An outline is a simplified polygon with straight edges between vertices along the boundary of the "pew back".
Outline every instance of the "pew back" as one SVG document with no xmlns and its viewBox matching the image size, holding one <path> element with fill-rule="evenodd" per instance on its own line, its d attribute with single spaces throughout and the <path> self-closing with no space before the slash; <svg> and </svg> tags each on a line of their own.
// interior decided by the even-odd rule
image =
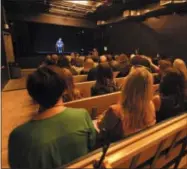
<svg viewBox="0 0 187 169">
<path fill-rule="evenodd" d="M 121 92 L 114 92 L 116 93 L 109 94 L 87 98 L 70 102 L 65 103 L 65 106 L 75 108 L 83 108 L 87 109 L 87 111 L 91 114 L 94 109 L 95 112 L 97 108 L 97 115 L 101 113 L 107 109 L 110 105 L 118 103 L 119 100 L 121 95 Z"/>
<path fill-rule="evenodd" d="M 187 112 L 177 117 L 168 120 L 154 126 L 138 133 L 112 145 L 110 147 L 106 155 L 106 159 L 107 159 L 112 168 L 151 168 L 149 169 L 158 168 L 185 168 L 187 165 Z M 70 164 L 67 168 L 93 168 L 93 161 L 100 158 L 101 154 L 101 150 L 96 152 L 88 155 L 81 159 L 76 162 Z"/>
</svg>

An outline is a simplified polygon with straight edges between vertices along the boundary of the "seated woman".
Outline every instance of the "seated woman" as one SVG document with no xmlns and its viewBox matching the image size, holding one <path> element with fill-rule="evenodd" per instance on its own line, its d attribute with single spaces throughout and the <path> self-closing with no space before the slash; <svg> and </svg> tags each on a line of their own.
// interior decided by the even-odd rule
<svg viewBox="0 0 187 169">
<path fill-rule="evenodd" d="M 80 73 L 81 75 L 88 74 L 89 70 L 93 68 L 94 66 L 94 62 L 91 58 L 87 58 L 89 59 L 86 59 L 84 63 L 84 67 L 81 71 Z"/>
<path fill-rule="evenodd" d="M 29 75 L 27 82 L 27 89 L 29 94 L 32 98 L 35 101 L 41 106 L 43 111 L 35 115 L 31 120 L 20 126 L 14 129 L 11 133 L 9 137 L 8 151 L 8 157 L 9 163 L 11 168 L 24 169 L 22 168 L 37 169 L 56 168 L 68 163 L 75 159 L 88 153 L 92 148 L 95 143 L 95 130 L 92 123 L 91 119 L 88 113 L 85 109 L 79 109 L 64 107 L 62 99 L 62 94 L 64 91 L 66 86 L 62 76 L 62 70 L 55 66 L 50 66 L 37 69 L 33 74 Z"/>
<path fill-rule="evenodd" d="M 115 81 L 114 81 L 112 68 L 110 67 L 108 63 L 101 63 L 103 64 L 99 64 L 97 72 L 96 81 L 95 85 L 91 88 L 91 95 L 93 96 L 105 94 L 114 92 L 119 90 Z"/>
<path fill-rule="evenodd" d="M 97 123 L 99 130 L 105 129 L 110 137 L 110 141 L 116 141 L 125 136 L 132 134 L 141 130 L 145 128 L 153 125 L 156 123 L 155 110 L 154 105 L 152 101 L 153 95 L 153 78 L 151 73 L 147 69 L 143 67 L 138 67 L 140 68 L 135 68 L 131 70 L 130 74 L 127 76 L 127 80 L 121 94 L 121 101 L 117 104 L 110 106 L 108 110 L 104 114 L 103 116 L 99 117 Z"/>
<path fill-rule="evenodd" d="M 185 107 L 184 109 L 184 80 L 180 73 L 177 70 L 173 68 L 168 68 L 162 78 L 160 84 L 160 94 L 155 96 L 153 100 L 155 104 L 155 106 L 157 113 L 156 112 L 157 122 L 159 122 L 165 120 L 168 118 L 178 115 L 180 112 L 184 111 Z"/>
<path fill-rule="evenodd" d="M 177 69 L 181 74 L 183 77 L 185 81 L 185 98 L 187 101 L 187 68 L 185 62 L 181 59 L 175 59 L 174 64 L 173 62 L 173 67 Z"/>
<path fill-rule="evenodd" d="M 79 90 L 75 88 L 75 85 L 73 81 L 73 77 L 72 74 L 68 69 L 64 68 L 62 69 L 64 81 L 66 86 L 62 96 L 64 102 L 67 102 L 75 100 L 80 99 L 82 98 L 81 94 Z"/>
</svg>

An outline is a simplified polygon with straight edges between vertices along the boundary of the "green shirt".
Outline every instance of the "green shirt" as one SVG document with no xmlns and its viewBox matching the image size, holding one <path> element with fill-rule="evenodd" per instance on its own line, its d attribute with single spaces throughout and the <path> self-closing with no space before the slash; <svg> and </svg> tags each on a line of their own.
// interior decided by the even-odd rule
<svg viewBox="0 0 187 169">
<path fill-rule="evenodd" d="M 95 139 L 96 135 L 91 119 L 88 113 L 85 109 L 66 108 L 63 112 L 56 115 L 50 118 L 41 120 L 32 120 L 14 129 L 9 138 L 9 163 L 12 168 L 23 168 L 27 169 L 30 168 L 37 169 L 50 168 L 54 168 L 59 167 L 70 162 L 75 159 L 86 154 L 91 150 L 95 143 Z"/>
</svg>

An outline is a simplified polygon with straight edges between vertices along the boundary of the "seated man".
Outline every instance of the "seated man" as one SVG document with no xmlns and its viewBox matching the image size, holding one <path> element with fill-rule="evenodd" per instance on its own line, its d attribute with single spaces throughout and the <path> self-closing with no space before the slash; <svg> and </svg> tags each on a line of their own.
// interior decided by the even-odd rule
<svg viewBox="0 0 187 169">
<path fill-rule="evenodd" d="M 41 111 L 29 121 L 13 130 L 11 134 L 10 133 L 8 148 L 9 148 L 8 157 L 9 163 L 11 168 L 22 169 L 36 169 L 57 168 L 70 162 L 81 156 L 85 155 L 91 150 L 94 145 L 95 141 L 95 130 L 92 123 L 91 119 L 88 113 L 85 109 L 77 109 L 65 107 L 62 100 L 62 94 L 64 91 L 66 86 L 64 80 L 63 75 L 60 68 L 55 66 L 49 66 L 47 67 L 42 67 L 29 76 L 27 82 L 27 88 L 28 92 L 32 99 L 38 103 L 41 108 Z"/>
</svg>

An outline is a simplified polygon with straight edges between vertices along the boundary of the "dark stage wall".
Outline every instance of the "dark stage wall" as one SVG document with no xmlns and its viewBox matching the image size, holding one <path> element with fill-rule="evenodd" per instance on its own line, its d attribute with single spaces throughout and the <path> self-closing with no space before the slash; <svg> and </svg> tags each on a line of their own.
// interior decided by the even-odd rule
<svg viewBox="0 0 187 169">
<path fill-rule="evenodd" d="M 187 16 L 170 15 L 168 16 L 162 16 L 158 18 L 150 18 L 143 22 L 126 22 L 113 25 L 112 27 L 108 26 L 104 31 L 105 43 L 108 47 L 108 49 L 114 53 L 119 53 L 124 52 L 130 54 L 134 52 L 138 48 L 140 49 L 140 53 L 152 56 L 156 56 L 157 52 L 162 56 L 180 57 L 187 60 L 187 56 L 186 52 L 187 46 Z"/>
<path fill-rule="evenodd" d="M 61 36 L 64 41 L 66 51 L 75 51 L 79 50 L 84 46 L 84 50 L 89 50 L 94 47 L 98 48 L 100 52 L 103 52 L 103 47 L 107 45 L 109 52 L 115 54 L 123 52 L 129 54 L 134 53 L 135 49 L 139 48 L 140 53 L 151 56 L 156 56 L 157 53 L 164 57 L 179 57 L 187 60 L 186 52 L 187 46 L 187 16 L 171 15 L 166 16 L 161 16 L 157 18 L 152 17 L 143 22 L 137 22 L 128 21 L 121 23 L 115 24 L 111 26 L 101 27 L 97 29 L 84 29 L 84 38 L 82 36 L 81 32 L 83 29 L 79 28 L 64 27 L 44 24 L 24 23 L 18 23 L 13 25 L 14 29 L 14 43 L 16 55 L 16 61 L 24 68 L 28 68 L 37 67 L 46 55 L 39 55 L 36 51 L 49 51 L 54 50 L 54 45 L 57 38 Z"/>
</svg>

